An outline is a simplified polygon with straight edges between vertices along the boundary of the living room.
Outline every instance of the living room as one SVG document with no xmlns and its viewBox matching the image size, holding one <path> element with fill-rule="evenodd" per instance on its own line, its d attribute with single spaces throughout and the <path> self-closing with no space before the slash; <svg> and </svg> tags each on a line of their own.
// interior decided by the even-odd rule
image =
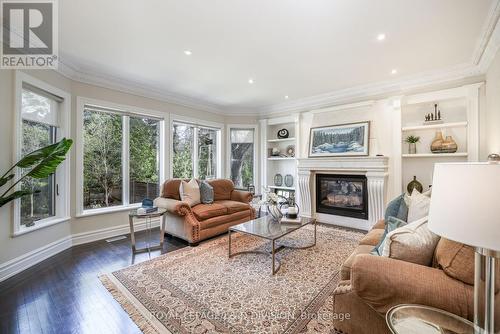
<svg viewBox="0 0 500 334">
<path fill-rule="evenodd" d="M 0 77 L 0 176 L 0 333 L 488 333 L 500 333 L 500 231 L 496 206 L 500 199 L 500 0 L 218 1 L 39 1 L 1 0 L 2 18 Z"/>
</svg>

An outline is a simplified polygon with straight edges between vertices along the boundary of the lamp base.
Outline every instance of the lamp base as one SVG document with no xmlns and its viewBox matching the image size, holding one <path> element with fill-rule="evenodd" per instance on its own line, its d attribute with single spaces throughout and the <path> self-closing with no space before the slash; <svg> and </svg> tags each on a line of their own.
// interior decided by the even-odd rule
<svg viewBox="0 0 500 334">
<path fill-rule="evenodd" d="M 479 327 L 483 329 L 484 334 L 496 334 L 500 329 L 495 327 L 495 322 L 497 327 L 500 327 L 500 319 L 496 319 L 499 315 L 495 318 L 495 313 L 500 313 L 500 305 L 497 305 L 497 312 L 495 312 L 495 300 L 496 282 L 500 267 L 497 260 L 500 259 L 500 252 L 490 250 L 482 248 L 475 248 L 475 274 L 474 297 L 474 323 Z"/>
</svg>

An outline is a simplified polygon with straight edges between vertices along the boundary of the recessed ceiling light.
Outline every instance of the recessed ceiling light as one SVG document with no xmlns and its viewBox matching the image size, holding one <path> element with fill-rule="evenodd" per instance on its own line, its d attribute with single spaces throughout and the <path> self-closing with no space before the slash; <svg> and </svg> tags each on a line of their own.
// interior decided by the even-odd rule
<svg viewBox="0 0 500 334">
<path fill-rule="evenodd" d="M 386 35 L 382 33 L 377 35 L 377 39 L 378 41 L 382 41 L 385 40 L 386 36 Z"/>
<path fill-rule="evenodd" d="M 397 69 L 392 69 L 391 72 L 391 74 L 394 74 L 392 75 L 397 74 Z"/>
<path fill-rule="evenodd" d="M 249 78 L 248 81 L 249 84 L 253 84 L 254 82 L 255 81 L 251 78 Z"/>
<path fill-rule="evenodd" d="M 287 95 L 285 95 L 284 98 L 287 99 L 290 97 Z"/>
<path fill-rule="evenodd" d="M 188 50 L 186 50 L 184 51 L 185 55 L 189 55 L 188 56 L 192 55 L 192 51 Z"/>
</svg>

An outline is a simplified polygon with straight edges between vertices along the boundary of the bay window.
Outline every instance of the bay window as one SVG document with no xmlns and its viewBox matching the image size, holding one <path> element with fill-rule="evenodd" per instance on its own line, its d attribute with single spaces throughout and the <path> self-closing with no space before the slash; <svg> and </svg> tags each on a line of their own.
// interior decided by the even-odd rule
<svg viewBox="0 0 500 334">
<path fill-rule="evenodd" d="M 16 147 L 16 156 L 17 160 L 34 151 L 55 143 L 65 137 L 69 137 L 69 113 L 70 95 L 23 73 L 16 73 L 16 85 L 17 105 L 15 137 Z M 69 201 L 67 196 L 69 185 L 69 161 L 65 161 L 57 169 L 55 173 L 44 179 L 24 178 L 15 189 L 31 191 L 32 195 L 24 196 L 14 202 L 14 235 L 20 234 L 59 222 L 69 220 Z M 25 171 L 17 170 L 16 174 L 19 179 Z"/>
<path fill-rule="evenodd" d="M 234 183 L 236 188 L 245 189 L 250 185 L 256 185 L 256 178 L 255 143 L 255 128 L 230 128 L 229 132 L 230 153 L 229 166 L 231 179 Z"/>
<path fill-rule="evenodd" d="M 81 122 L 81 149 L 82 153 L 81 169 L 81 179 L 80 214 L 107 211 L 124 208 L 139 203 L 145 198 L 153 199 L 159 196 L 162 165 L 161 159 L 163 128 L 164 121 L 159 117 L 89 104 L 84 103 Z"/>
<path fill-rule="evenodd" d="M 220 177 L 220 132 L 219 128 L 191 124 L 182 122 L 174 121 L 172 124 L 172 176 L 175 178 L 185 178 L 212 179 Z"/>
</svg>

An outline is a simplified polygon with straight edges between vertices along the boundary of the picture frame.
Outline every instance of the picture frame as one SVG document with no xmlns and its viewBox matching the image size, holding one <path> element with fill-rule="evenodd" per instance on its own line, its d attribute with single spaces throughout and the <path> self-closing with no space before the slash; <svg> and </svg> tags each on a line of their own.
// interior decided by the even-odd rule
<svg viewBox="0 0 500 334">
<path fill-rule="evenodd" d="M 315 127 L 310 129 L 309 148 L 309 158 L 320 157 L 351 156 L 369 156 L 369 139 L 370 121 L 360 122 L 327 126 Z"/>
</svg>

